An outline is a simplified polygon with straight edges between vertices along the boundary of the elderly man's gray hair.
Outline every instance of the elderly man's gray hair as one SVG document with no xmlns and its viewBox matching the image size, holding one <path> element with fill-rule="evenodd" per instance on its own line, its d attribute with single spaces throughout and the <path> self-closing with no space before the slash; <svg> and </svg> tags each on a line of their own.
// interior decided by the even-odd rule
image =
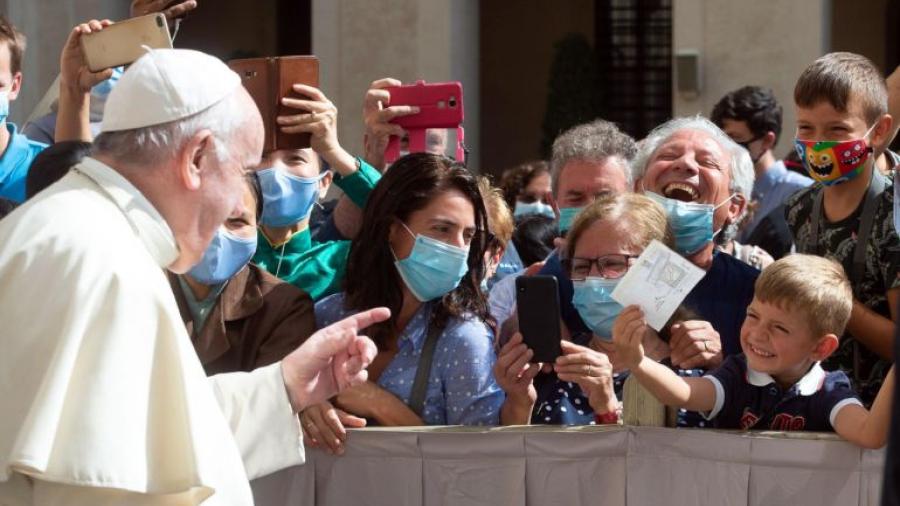
<svg viewBox="0 0 900 506">
<path fill-rule="evenodd" d="M 246 125 L 247 119 L 245 112 L 247 108 L 239 93 L 232 93 L 207 109 L 186 118 L 162 124 L 128 130 L 105 132 L 97 136 L 92 147 L 93 152 L 103 154 L 138 167 L 146 167 L 170 161 L 188 140 L 198 132 L 205 129 L 210 130 L 215 140 L 216 154 L 220 162 L 232 155 L 232 140 L 237 132 Z"/>
<path fill-rule="evenodd" d="M 551 169 L 552 177 L 552 189 L 555 196 L 558 191 L 560 174 L 563 167 L 570 161 L 575 160 L 593 162 L 601 162 L 610 157 L 616 156 L 622 158 L 626 164 L 636 155 L 636 144 L 633 138 L 620 130 L 614 123 L 602 119 L 576 126 L 559 135 L 555 140 L 552 147 Z M 625 170 L 625 176 L 628 186 L 632 187 L 632 176 L 629 170 Z"/>
<path fill-rule="evenodd" d="M 638 145 L 637 153 L 632 162 L 632 173 L 634 179 L 642 178 L 646 173 L 651 157 L 661 145 L 676 133 L 683 130 L 694 130 L 707 133 L 720 145 L 729 157 L 730 179 L 729 189 L 733 193 L 742 195 L 749 204 L 754 181 L 754 165 L 746 149 L 735 143 L 732 139 L 713 123 L 704 117 L 698 115 L 691 117 L 682 117 L 673 119 L 656 127 Z M 738 226 L 745 216 L 749 206 L 745 206 L 744 213 L 721 233 L 719 239 L 725 242 L 733 238 L 737 231 Z"/>
</svg>

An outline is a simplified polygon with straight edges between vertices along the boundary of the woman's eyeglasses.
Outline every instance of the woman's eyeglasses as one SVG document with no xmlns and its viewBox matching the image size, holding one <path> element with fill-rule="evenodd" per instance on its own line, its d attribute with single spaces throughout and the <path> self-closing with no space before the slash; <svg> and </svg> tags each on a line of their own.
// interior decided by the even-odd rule
<svg viewBox="0 0 900 506">
<path fill-rule="evenodd" d="M 576 257 L 563 260 L 564 266 L 568 270 L 571 281 L 581 281 L 590 276 L 594 266 L 602 278 L 611 279 L 617 279 L 622 277 L 638 256 L 637 255 L 617 254 L 610 254 L 591 259 Z"/>
</svg>

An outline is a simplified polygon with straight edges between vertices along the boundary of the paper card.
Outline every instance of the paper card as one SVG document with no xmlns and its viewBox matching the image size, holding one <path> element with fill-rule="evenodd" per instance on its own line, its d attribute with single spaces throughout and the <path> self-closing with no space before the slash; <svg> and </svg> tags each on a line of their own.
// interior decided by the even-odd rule
<svg viewBox="0 0 900 506">
<path fill-rule="evenodd" d="M 620 281 L 610 296 L 623 306 L 638 305 L 643 310 L 647 324 L 659 332 L 695 285 L 705 276 L 706 272 L 655 239 L 643 252 Z"/>
</svg>

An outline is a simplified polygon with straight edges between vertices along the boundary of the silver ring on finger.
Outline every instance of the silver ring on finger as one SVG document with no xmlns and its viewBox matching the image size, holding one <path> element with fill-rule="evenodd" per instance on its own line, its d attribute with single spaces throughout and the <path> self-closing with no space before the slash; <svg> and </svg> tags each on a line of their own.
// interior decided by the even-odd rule
<svg viewBox="0 0 900 506">
<path fill-rule="evenodd" d="M 705 340 L 703 341 L 704 349 L 707 353 L 708 352 L 710 351 L 708 344 L 709 341 L 707 340 Z"/>
</svg>

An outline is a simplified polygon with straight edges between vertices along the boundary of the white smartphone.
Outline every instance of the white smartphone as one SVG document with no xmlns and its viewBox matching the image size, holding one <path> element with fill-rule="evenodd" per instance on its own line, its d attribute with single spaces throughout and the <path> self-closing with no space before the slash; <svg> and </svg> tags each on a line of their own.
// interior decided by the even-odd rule
<svg viewBox="0 0 900 506">
<path fill-rule="evenodd" d="M 154 49 L 172 48 L 172 41 L 165 15 L 157 13 L 126 20 L 109 26 L 99 32 L 84 35 L 81 39 L 82 48 L 89 69 L 93 72 L 132 63 L 145 53 L 144 46 Z"/>
</svg>

